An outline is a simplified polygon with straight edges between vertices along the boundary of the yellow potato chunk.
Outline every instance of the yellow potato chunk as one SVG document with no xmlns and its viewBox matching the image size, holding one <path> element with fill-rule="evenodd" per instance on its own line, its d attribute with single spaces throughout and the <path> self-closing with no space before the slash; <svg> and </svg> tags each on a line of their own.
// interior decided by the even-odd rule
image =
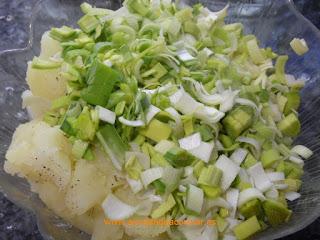
<svg viewBox="0 0 320 240">
<path fill-rule="evenodd" d="M 60 42 L 50 37 L 49 32 L 45 32 L 42 37 L 41 40 L 41 47 L 40 58 L 46 60 L 53 56 L 62 51 L 62 48 Z"/>
<path fill-rule="evenodd" d="M 39 121 L 33 121 L 19 126 L 14 133 L 12 142 L 7 152 L 6 157 L 7 160 L 4 165 L 5 171 L 13 175 L 16 174 L 29 180 L 41 182 L 51 182 L 61 189 L 63 189 L 69 184 L 71 177 L 71 167 L 70 152 L 71 146 L 63 134 L 58 127 L 51 127 L 46 123 Z"/>
<path fill-rule="evenodd" d="M 76 215 L 80 215 L 84 213 L 95 205 L 102 202 L 110 190 L 110 187 L 108 187 L 107 176 L 101 172 L 94 161 L 91 162 L 83 159 L 77 161 L 70 185 L 69 184 L 68 190 L 66 196 L 66 204 L 72 214 Z"/>
</svg>

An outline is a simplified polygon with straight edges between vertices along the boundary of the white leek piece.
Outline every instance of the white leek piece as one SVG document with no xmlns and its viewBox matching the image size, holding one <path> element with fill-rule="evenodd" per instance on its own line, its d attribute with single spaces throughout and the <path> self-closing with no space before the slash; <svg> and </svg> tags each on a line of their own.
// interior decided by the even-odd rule
<svg viewBox="0 0 320 240">
<path fill-rule="evenodd" d="M 230 159 L 236 163 L 238 165 L 240 165 L 246 157 L 248 153 L 247 149 L 239 148 L 235 150 L 230 157 Z"/>
<path fill-rule="evenodd" d="M 177 55 L 180 60 L 184 62 L 187 61 L 194 60 L 195 58 L 186 50 L 181 50 Z"/>
<path fill-rule="evenodd" d="M 191 154 L 203 161 L 207 163 L 209 162 L 212 152 L 212 151 L 214 147 L 214 143 L 209 143 L 201 141 L 200 145 L 197 147 L 190 150 L 188 150 Z"/>
<path fill-rule="evenodd" d="M 122 124 L 133 127 L 140 127 L 145 125 L 144 121 L 140 120 L 128 120 L 126 119 L 122 116 L 117 119 L 122 123 Z"/>
<path fill-rule="evenodd" d="M 271 180 L 269 181 L 275 182 L 280 181 L 285 179 L 285 176 L 283 172 L 270 172 L 266 173 L 268 177 Z"/>
<path fill-rule="evenodd" d="M 142 182 L 144 186 L 145 187 L 149 186 L 148 185 L 156 180 L 161 178 L 163 174 L 163 168 L 159 167 L 155 168 L 151 168 L 146 170 L 141 173 L 140 177 Z"/>
<path fill-rule="evenodd" d="M 247 202 L 251 200 L 256 198 L 262 200 L 260 201 L 264 201 L 265 199 L 265 198 L 261 191 L 255 188 L 249 188 L 240 192 L 239 196 L 238 205 L 239 207 L 246 203 Z"/>
<path fill-rule="evenodd" d="M 221 181 L 221 187 L 224 191 L 228 189 L 238 174 L 240 170 L 240 168 L 237 164 L 232 161 L 227 157 L 225 155 L 221 155 L 218 159 L 215 165 L 216 167 L 220 169 L 223 173 Z"/>
<path fill-rule="evenodd" d="M 257 140 L 253 138 L 245 137 L 240 136 L 240 137 L 237 138 L 236 141 L 250 144 L 250 145 L 254 146 L 257 152 L 260 153 L 261 149 L 261 145 Z"/>
<path fill-rule="evenodd" d="M 146 123 L 148 124 L 161 110 L 157 107 L 153 105 L 150 105 L 147 111 L 146 116 Z"/>
<path fill-rule="evenodd" d="M 130 217 L 136 212 L 137 208 L 133 206 L 127 204 L 123 202 L 115 196 L 113 194 L 109 194 L 105 200 L 103 201 L 102 206 L 103 209 L 106 217 L 111 220 L 122 220 L 126 219 Z"/>
<path fill-rule="evenodd" d="M 247 171 L 252 178 L 255 186 L 258 189 L 263 192 L 267 191 L 273 185 L 271 181 L 269 180 L 268 176 L 265 172 L 261 163 L 259 163 L 261 162 L 257 163 L 248 169 Z"/>
<path fill-rule="evenodd" d="M 289 160 L 300 165 L 304 165 L 304 161 L 299 157 L 293 156 L 289 156 Z"/>
<path fill-rule="evenodd" d="M 224 208 L 231 209 L 231 206 L 229 202 L 228 202 L 224 199 L 220 197 L 213 199 L 208 199 L 206 202 L 205 207 L 206 211 L 210 210 L 212 208 L 216 207 L 220 207 Z"/>
<path fill-rule="evenodd" d="M 165 109 L 165 112 L 169 113 L 174 120 L 175 122 L 175 128 L 174 130 L 178 135 L 182 135 L 183 133 L 183 124 L 181 119 L 181 115 L 172 107 L 170 107 Z"/>
<path fill-rule="evenodd" d="M 135 194 L 139 192 L 143 189 L 143 186 L 140 180 L 138 179 L 139 180 L 132 179 L 127 176 L 126 179 L 133 193 Z"/>
<path fill-rule="evenodd" d="M 204 200 L 204 194 L 202 189 L 190 184 L 188 187 L 187 192 L 186 203 L 185 205 L 187 209 L 198 214 L 201 212 Z"/>
<path fill-rule="evenodd" d="M 191 95 L 190 95 L 181 88 L 180 90 L 179 90 L 171 96 L 170 95 L 170 100 L 173 106 L 182 113 L 187 115 L 188 114 L 193 114 L 198 108 L 202 106 L 202 104 L 193 99 Z"/>
<path fill-rule="evenodd" d="M 160 142 L 155 145 L 154 149 L 158 152 L 164 155 L 165 153 L 173 147 L 177 145 L 174 142 L 166 140 L 161 140 Z"/>
<path fill-rule="evenodd" d="M 201 137 L 200 133 L 195 133 L 191 135 L 181 139 L 178 141 L 181 148 L 187 150 L 187 151 L 195 148 L 199 147 L 201 143 Z"/>
<path fill-rule="evenodd" d="M 305 159 L 306 159 L 310 158 L 313 154 L 312 150 L 311 150 L 308 148 L 302 145 L 298 145 L 294 146 L 291 150 L 291 153 L 294 154 L 296 154 L 304 158 Z"/>
<path fill-rule="evenodd" d="M 266 193 L 265 191 L 265 195 L 268 199 L 269 198 L 276 200 L 278 199 L 279 195 L 279 194 L 278 190 L 274 187 L 270 188 Z"/>
<path fill-rule="evenodd" d="M 309 51 L 308 45 L 307 44 L 305 40 L 304 39 L 294 38 L 290 43 L 290 45 L 296 54 L 300 56 L 304 54 Z"/>
<path fill-rule="evenodd" d="M 226 199 L 229 204 L 230 204 L 231 208 L 230 217 L 233 218 L 234 218 L 236 213 L 239 197 L 239 190 L 234 188 L 230 188 L 226 193 Z"/>
<path fill-rule="evenodd" d="M 293 201 L 301 197 L 301 194 L 296 192 L 287 192 L 285 195 L 286 199 L 290 201 Z"/>
</svg>

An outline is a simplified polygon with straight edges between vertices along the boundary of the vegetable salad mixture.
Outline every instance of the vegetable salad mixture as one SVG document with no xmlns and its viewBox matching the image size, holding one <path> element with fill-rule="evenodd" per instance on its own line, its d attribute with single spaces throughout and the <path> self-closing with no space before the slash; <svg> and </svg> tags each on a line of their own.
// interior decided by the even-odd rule
<svg viewBox="0 0 320 240">
<path fill-rule="evenodd" d="M 79 29 L 66 26 L 52 29 L 43 35 L 41 55 L 29 63 L 27 78 L 30 89 L 23 93 L 23 102 L 33 120 L 17 128 L 7 155 L 5 171 L 27 178 L 32 188 L 49 207 L 76 226 L 92 235 L 92 239 L 184 239 L 188 240 L 245 239 L 271 226 L 275 226 L 288 221 L 293 212 L 287 208 L 287 200 L 293 201 L 299 197 L 304 160 L 310 158 L 313 152 L 303 145 L 292 146 L 293 139 L 300 133 L 300 124 L 297 112 L 300 102 L 299 92 L 304 83 L 285 73 L 285 66 L 288 56 L 275 54 L 271 48 L 261 48 L 255 35 L 244 35 L 242 23 L 225 24 L 228 5 L 219 12 L 212 12 L 200 3 L 191 7 L 168 0 L 126 0 L 121 8 L 116 11 L 94 7 L 85 2 L 80 6 L 84 16 L 78 21 Z M 145 219 L 194 220 L 215 220 L 216 225 L 183 226 L 153 226 L 107 225 L 103 223 L 104 218 L 111 220 Z M 297 54 L 302 55 L 309 49 L 304 39 L 294 39 L 290 44 Z"/>
</svg>

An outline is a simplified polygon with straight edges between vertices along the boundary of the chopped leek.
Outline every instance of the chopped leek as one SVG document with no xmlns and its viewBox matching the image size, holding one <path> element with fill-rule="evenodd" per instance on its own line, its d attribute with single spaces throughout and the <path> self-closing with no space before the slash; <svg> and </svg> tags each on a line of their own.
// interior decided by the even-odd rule
<svg viewBox="0 0 320 240">
<path fill-rule="evenodd" d="M 290 43 L 290 45 L 296 54 L 300 55 L 300 56 L 304 54 L 309 51 L 308 45 L 307 44 L 305 40 L 303 39 L 294 38 Z"/>
<path fill-rule="evenodd" d="M 115 196 L 113 194 L 109 194 L 102 204 L 102 207 L 106 216 L 111 220 L 123 220 L 128 218 L 132 216 L 136 211 L 137 210 L 136 207 L 131 206 L 125 203 L 120 200 Z"/>
<path fill-rule="evenodd" d="M 233 181 L 236 177 L 238 174 L 241 168 L 227 157 L 225 155 L 221 155 L 218 159 L 215 165 L 217 168 L 221 170 L 223 174 L 222 175 L 221 183 L 221 187 L 224 191 L 228 189 Z"/>
<path fill-rule="evenodd" d="M 186 204 L 185 203 L 186 208 L 190 213 L 191 214 L 196 214 L 196 215 L 200 214 L 200 213 L 202 209 L 204 199 L 204 195 L 203 190 L 195 186 L 190 184 L 187 189 Z"/>
<path fill-rule="evenodd" d="M 23 95 L 25 107 L 53 127 L 57 126 L 70 142 L 73 160 L 83 159 L 94 161 L 99 147 L 107 154 L 122 179 L 112 190 L 102 204 L 106 217 L 117 220 L 127 219 L 134 215 L 155 218 L 217 220 L 217 226 L 187 229 L 181 226 L 167 231 L 172 239 L 184 238 L 189 239 L 245 239 L 265 228 L 264 220 L 273 226 L 287 221 L 292 213 L 287 207 L 287 201 L 293 201 L 299 197 L 304 161 L 312 156 L 312 150 L 302 145 L 292 146 L 293 138 L 299 134 L 301 127 L 297 112 L 301 101 L 299 91 L 305 83 L 296 80 L 294 76 L 286 73 L 287 55 L 279 56 L 268 47 L 262 48 L 255 35 L 246 35 L 242 23 L 224 23 L 228 5 L 219 12 L 213 12 L 200 4 L 190 7 L 183 3 L 166 0 L 125 0 L 122 7 L 116 11 L 94 7 L 87 3 L 80 4 L 83 15 L 78 21 L 79 29 L 64 26 L 50 30 L 49 40 L 61 48 L 48 57 L 35 57 L 30 64 L 31 69 L 42 73 L 54 96 L 48 96 L 49 102 L 38 107 L 35 100 L 42 101 L 35 86 L 31 95 L 39 96 L 30 101 Z M 142 200 L 138 206 L 131 206 L 117 198 L 117 191 L 126 187 L 131 190 L 135 199 Z M 309 49 L 304 39 L 294 39 L 290 44 L 298 56 L 303 54 Z M 51 72 L 57 75 L 57 84 L 63 84 L 63 91 L 56 96 L 57 90 L 50 81 Z M 47 111 L 42 115 L 44 106 Z"/>
<path fill-rule="evenodd" d="M 261 228 L 259 221 L 258 221 L 256 216 L 253 216 L 247 220 L 237 225 L 233 230 L 233 231 L 236 236 L 238 240 L 241 240 L 246 239 L 251 236 L 262 229 Z"/>
<path fill-rule="evenodd" d="M 112 162 L 117 169 L 121 170 L 122 166 L 124 163 L 124 154 L 128 147 L 127 146 L 123 141 L 119 135 L 116 129 L 111 125 L 105 125 L 104 127 L 100 129 L 97 133 L 97 137 L 101 144 L 104 150 L 108 155 L 112 161 Z"/>
<path fill-rule="evenodd" d="M 173 196 L 170 194 L 167 200 L 151 213 L 151 217 L 154 218 L 158 218 L 163 216 L 164 215 L 173 208 L 176 204 L 176 202 Z"/>
</svg>

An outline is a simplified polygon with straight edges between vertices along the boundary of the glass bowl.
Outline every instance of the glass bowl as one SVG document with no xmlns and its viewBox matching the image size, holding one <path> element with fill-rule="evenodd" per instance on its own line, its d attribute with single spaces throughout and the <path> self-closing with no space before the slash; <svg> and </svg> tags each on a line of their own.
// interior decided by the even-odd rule
<svg viewBox="0 0 320 240">
<path fill-rule="evenodd" d="M 288 0 L 239 0 L 230 2 L 228 22 L 242 22 L 245 26 L 246 32 L 255 34 L 264 46 L 271 46 L 276 52 L 289 55 L 289 61 L 287 65 L 287 72 L 306 81 L 306 86 L 302 91 L 302 103 L 299 111 L 302 125 L 302 133 L 295 141 L 311 148 L 315 153 L 313 157 L 306 162 L 301 192 L 302 197 L 289 205 L 294 213 L 291 221 L 277 228 L 269 229 L 257 235 L 254 239 L 276 239 L 293 233 L 305 227 L 320 216 L 320 150 L 319 146 L 320 126 L 319 122 L 320 112 L 320 86 L 320 32 L 294 8 L 292 1 Z M 3 51 L 0 55 L 0 111 L 1 115 L 0 122 L 0 190 L 12 201 L 18 205 L 34 212 L 37 217 L 39 229 L 45 239 L 71 240 L 76 239 L 89 239 L 90 237 L 62 220 L 47 208 L 39 199 L 36 194 L 32 193 L 27 182 L 20 178 L 11 176 L 5 173 L 2 167 L 5 159 L 5 153 L 10 143 L 12 134 L 18 125 L 28 120 L 26 112 L 21 109 L 21 94 L 27 87 L 25 80 L 25 75 L 28 61 L 35 55 L 39 54 L 40 41 L 42 33 L 54 26 L 70 25 L 74 26 L 81 15 L 79 6 L 82 1 L 78 0 L 49 0 L 38 2 L 34 7 L 30 27 L 30 37 L 27 48 Z M 302 57 L 297 57 L 291 49 L 289 43 L 293 37 L 305 38 L 311 50 Z M 98 0 L 89 2 L 100 7 L 104 6 L 113 9 L 121 7 L 121 0 L 113 1 Z M 219 10 L 229 1 L 222 1 L 202 0 L 203 4 L 212 10 Z M 191 5 L 198 1 L 186 1 Z"/>
</svg>

